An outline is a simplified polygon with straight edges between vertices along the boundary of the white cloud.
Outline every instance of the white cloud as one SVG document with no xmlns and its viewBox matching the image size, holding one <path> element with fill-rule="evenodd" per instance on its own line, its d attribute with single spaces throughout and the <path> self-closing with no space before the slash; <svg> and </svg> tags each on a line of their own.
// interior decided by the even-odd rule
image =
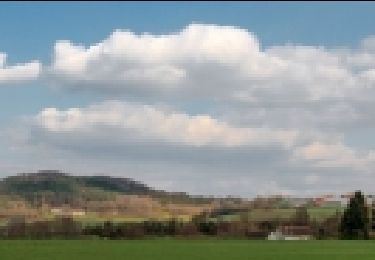
<svg viewBox="0 0 375 260">
<path fill-rule="evenodd" d="M 165 142 L 171 142 L 194 146 L 202 146 L 209 145 L 229 147 L 244 146 L 288 146 L 293 145 L 298 136 L 298 132 L 293 130 L 274 129 L 264 128 L 241 128 L 229 125 L 225 122 L 222 122 L 207 115 L 198 115 L 192 116 L 182 113 L 164 110 L 150 106 L 132 103 L 115 101 L 109 101 L 83 108 L 72 108 L 65 111 L 60 111 L 55 108 L 47 108 L 40 112 L 36 117 L 37 125 L 50 133 L 80 133 L 85 136 L 88 133 L 94 134 L 96 138 L 107 134 L 102 128 L 108 128 L 116 131 L 116 141 L 125 138 L 129 139 L 134 138 L 141 141 L 155 140 Z"/>
<path fill-rule="evenodd" d="M 41 71 L 41 64 L 37 61 L 32 61 L 27 63 L 12 65 L 7 65 L 6 60 L 7 62 L 7 55 L 4 53 L 0 53 L 0 84 L 16 82 L 28 80 L 34 80 L 38 78 Z"/>
<path fill-rule="evenodd" d="M 329 144 L 316 141 L 310 144 L 303 147 L 300 147 L 295 150 L 294 154 L 298 160 L 302 159 L 303 160 L 311 162 L 313 166 L 318 167 L 334 167 L 338 168 L 343 167 L 349 167 L 355 171 L 366 172 L 372 169 L 375 164 L 375 151 L 368 151 L 364 153 L 360 153 L 345 145 L 341 143 L 335 143 Z"/>
<path fill-rule="evenodd" d="M 191 95 L 204 91 L 208 96 L 217 95 L 213 93 L 222 91 L 227 92 L 228 84 L 241 84 L 242 79 L 236 80 L 242 74 L 241 69 L 247 70 L 248 68 L 241 65 L 248 59 L 259 60 L 259 43 L 253 35 L 245 30 L 233 27 L 226 27 L 211 25 L 203 25 L 193 24 L 175 34 L 155 36 L 147 34 L 137 35 L 129 31 L 116 31 L 102 42 L 88 47 L 73 44 L 69 41 L 58 41 L 55 46 L 54 59 L 50 69 L 51 76 L 60 83 L 79 88 L 95 89 L 104 92 L 143 96 L 154 95 L 165 96 L 172 95 L 183 96 L 187 94 Z M 249 69 L 255 70 L 255 73 L 260 73 L 259 68 L 250 64 Z M 232 77 L 227 73 L 233 73 Z"/>
<path fill-rule="evenodd" d="M 286 100 L 319 100 L 327 98 L 347 98 L 362 97 L 375 86 L 371 71 L 374 67 L 373 58 L 374 53 L 371 48 L 372 38 L 367 39 L 358 50 L 326 49 L 322 47 L 285 45 L 268 47 L 263 50 L 256 36 L 247 30 L 232 26 L 226 26 L 191 24 L 179 32 L 166 35 L 135 34 L 129 31 L 117 30 L 101 42 L 87 47 L 67 41 L 56 42 L 53 62 L 49 69 L 51 77 L 60 84 L 79 89 L 83 88 L 110 93 L 138 96 L 142 97 L 152 95 L 155 99 L 171 95 L 185 99 L 197 93 L 207 98 L 234 99 L 253 101 Z"/>
</svg>

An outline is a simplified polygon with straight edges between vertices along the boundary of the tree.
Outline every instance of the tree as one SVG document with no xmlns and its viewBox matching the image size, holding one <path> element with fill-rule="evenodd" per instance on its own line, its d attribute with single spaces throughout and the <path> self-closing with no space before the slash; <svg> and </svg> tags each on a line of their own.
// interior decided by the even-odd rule
<svg viewBox="0 0 375 260">
<path fill-rule="evenodd" d="M 337 238 L 339 237 L 339 233 L 341 217 L 341 214 L 337 209 L 335 214 L 327 218 L 323 221 L 319 223 L 316 220 L 312 221 L 312 225 L 315 231 L 315 232 L 317 239 Z"/>
<path fill-rule="evenodd" d="M 356 191 L 354 197 L 350 199 L 347 209 L 344 212 L 340 225 L 340 229 L 341 239 L 369 239 L 369 226 L 368 211 L 364 197 L 360 191 Z"/>
<path fill-rule="evenodd" d="M 294 219 L 294 224 L 299 225 L 308 225 L 310 221 L 310 218 L 306 207 L 302 206 L 296 209 L 296 211 Z"/>
</svg>

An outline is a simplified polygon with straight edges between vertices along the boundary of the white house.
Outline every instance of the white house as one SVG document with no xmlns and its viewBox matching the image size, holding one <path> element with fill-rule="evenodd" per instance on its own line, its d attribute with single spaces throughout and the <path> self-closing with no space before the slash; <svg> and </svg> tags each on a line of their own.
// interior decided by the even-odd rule
<svg viewBox="0 0 375 260">
<path fill-rule="evenodd" d="M 267 240 L 309 240 L 313 239 L 311 228 L 308 226 L 280 226 L 276 231 L 272 232 L 268 235 Z"/>
</svg>

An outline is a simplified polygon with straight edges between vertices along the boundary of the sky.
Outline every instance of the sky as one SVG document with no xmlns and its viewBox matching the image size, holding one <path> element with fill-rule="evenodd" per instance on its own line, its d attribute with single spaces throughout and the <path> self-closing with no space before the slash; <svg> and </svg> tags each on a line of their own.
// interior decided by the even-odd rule
<svg viewBox="0 0 375 260">
<path fill-rule="evenodd" d="M 359 189 L 369 193 L 374 193 L 375 140 L 373 136 L 375 123 L 375 4 L 371 2 L 150 2 L 1 2 L 0 11 L 0 177 L 46 169 L 56 169 L 78 175 L 107 175 L 133 178 L 158 189 L 187 192 L 194 195 L 237 196 L 274 195 L 278 194 L 308 196 L 326 193 L 344 193 Z"/>
</svg>

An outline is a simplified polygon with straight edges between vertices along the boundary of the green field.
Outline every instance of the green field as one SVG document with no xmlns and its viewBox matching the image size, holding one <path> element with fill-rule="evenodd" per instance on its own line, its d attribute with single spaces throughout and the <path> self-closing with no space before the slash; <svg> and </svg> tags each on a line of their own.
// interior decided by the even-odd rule
<svg viewBox="0 0 375 260">
<path fill-rule="evenodd" d="M 194 241 L 178 240 L 154 240 L 132 241 L 110 241 L 106 240 L 64 241 L 53 240 L 39 241 L 0 241 L 0 260 L 19 260 L 23 259 L 34 260 L 93 260 L 97 259 L 114 260 L 120 259 L 139 260 L 147 259 L 158 260 L 196 260 L 212 260 L 216 259 L 235 260 L 253 259 L 262 260 L 294 260 L 334 260 L 357 259 L 366 260 L 375 259 L 375 241 L 268 241 L 230 240 L 198 240 Z"/>
</svg>

